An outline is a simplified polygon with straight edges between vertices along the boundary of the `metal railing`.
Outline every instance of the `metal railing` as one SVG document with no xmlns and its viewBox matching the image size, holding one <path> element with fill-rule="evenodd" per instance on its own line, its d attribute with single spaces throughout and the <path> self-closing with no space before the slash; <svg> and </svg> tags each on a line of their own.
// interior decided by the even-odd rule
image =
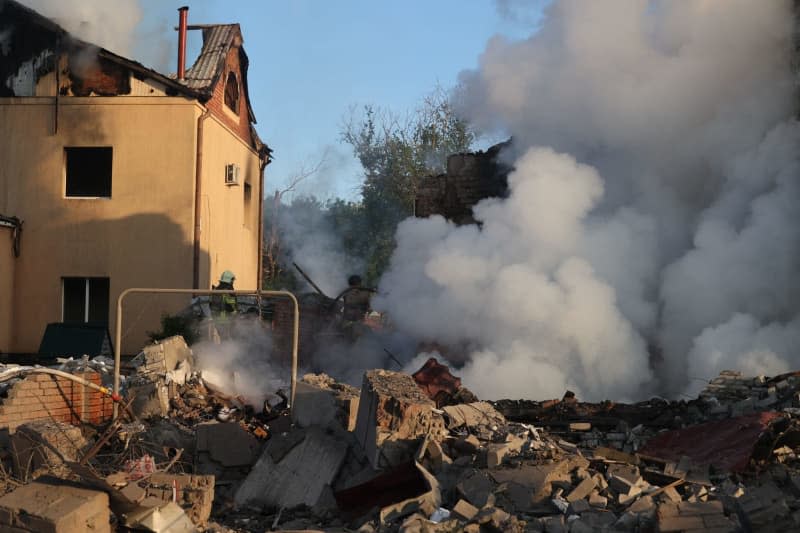
<svg viewBox="0 0 800 533">
<path fill-rule="evenodd" d="M 123 313 L 122 306 L 124 298 L 129 294 L 137 293 L 156 294 L 220 295 L 253 295 L 288 298 L 292 301 L 294 310 L 293 325 L 292 357 L 291 376 L 290 407 L 294 405 L 296 386 L 298 358 L 299 326 L 299 305 L 296 297 L 289 291 L 251 290 L 219 290 L 185 289 L 143 288 L 130 288 L 123 291 L 119 296 L 117 300 L 114 353 L 115 359 L 113 392 L 119 394 L 121 359 L 121 344 Z M 118 404 L 114 402 L 114 420 L 118 414 Z"/>
</svg>

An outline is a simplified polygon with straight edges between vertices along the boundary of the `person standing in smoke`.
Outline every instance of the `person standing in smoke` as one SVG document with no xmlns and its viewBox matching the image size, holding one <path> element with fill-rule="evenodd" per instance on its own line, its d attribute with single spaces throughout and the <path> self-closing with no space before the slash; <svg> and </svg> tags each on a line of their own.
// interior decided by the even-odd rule
<svg viewBox="0 0 800 533">
<path fill-rule="evenodd" d="M 370 310 L 370 300 L 374 289 L 367 288 L 362 286 L 362 278 L 358 275 L 351 275 L 348 279 L 348 287 L 341 295 L 343 303 L 342 328 L 349 337 L 353 339 L 360 335 L 363 329 L 363 322 L 366 315 Z"/>
<path fill-rule="evenodd" d="M 362 287 L 362 278 L 358 275 L 351 275 L 348 279 L 348 287 L 343 296 L 343 317 L 345 321 L 354 322 L 362 321 L 364 317 L 370 309 L 370 301 L 373 290 Z"/>
<path fill-rule="evenodd" d="M 237 311 L 237 304 L 235 295 L 226 294 L 212 296 L 211 303 L 212 316 L 214 320 L 219 338 L 231 339 L 232 333 L 233 316 Z M 235 290 L 234 287 L 235 276 L 233 272 L 227 270 L 223 272 L 217 285 L 211 288 L 216 291 Z"/>
</svg>

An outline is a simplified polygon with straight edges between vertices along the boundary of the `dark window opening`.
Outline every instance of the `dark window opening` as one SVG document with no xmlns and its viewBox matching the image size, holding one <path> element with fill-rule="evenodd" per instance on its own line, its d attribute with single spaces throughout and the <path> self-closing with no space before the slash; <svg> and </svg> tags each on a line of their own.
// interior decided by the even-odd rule
<svg viewBox="0 0 800 533">
<path fill-rule="evenodd" d="M 238 114 L 239 106 L 239 91 L 238 82 L 236 76 L 233 72 L 229 72 L 228 75 L 225 87 L 224 98 L 224 102 L 227 107 L 231 109 L 234 113 Z"/>
<path fill-rule="evenodd" d="M 109 278 L 84 278 L 70 277 L 63 279 L 63 312 L 62 321 L 66 323 L 96 323 L 109 324 Z"/>
<path fill-rule="evenodd" d="M 65 147 L 66 163 L 66 197 L 111 197 L 112 167 L 112 147 Z"/>
</svg>

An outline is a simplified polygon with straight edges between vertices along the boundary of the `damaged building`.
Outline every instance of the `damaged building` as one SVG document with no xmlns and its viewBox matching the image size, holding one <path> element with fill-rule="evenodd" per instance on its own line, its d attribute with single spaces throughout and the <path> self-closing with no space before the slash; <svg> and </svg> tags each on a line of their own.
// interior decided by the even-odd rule
<svg viewBox="0 0 800 533">
<path fill-rule="evenodd" d="M 180 10 L 178 74 L 168 76 L 69 34 L 61 26 L 12 0 L 0 0 L 0 165 L 0 284 L 0 353 L 35 353 L 47 323 L 114 323 L 117 296 L 128 287 L 210 288 L 224 270 L 235 271 L 239 288 L 257 288 L 259 284 L 263 177 L 272 150 L 257 136 L 247 82 L 248 61 L 239 24 L 187 26 L 187 9 Z M 159 329 L 159 315 L 184 307 L 186 300 L 153 303 L 143 299 L 126 304 L 126 314 L 142 318 L 126 329 L 122 352 L 135 353 L 146 339 L 145 332 Z M 186 30 L 202 32 L 203 46 L 192 66 L 185 68 Z"/>
<path fill-rule="evenodd" d="M 458 224 L 475 224 L 472 209 L 481 200 L 493 197 L 505 198 L 508 193 L 508 175 L 512 168 L 504 159 L 504 151 L 511 148 L 512 139 L 493 146 L 484 151 L 454 154 L 448 157 L 445 173 L 433 176 L 426 176 L 420 180 L 415 201 L 415 216 L 426 217 L 433 215 L 440 215 Z"/>
</svg>

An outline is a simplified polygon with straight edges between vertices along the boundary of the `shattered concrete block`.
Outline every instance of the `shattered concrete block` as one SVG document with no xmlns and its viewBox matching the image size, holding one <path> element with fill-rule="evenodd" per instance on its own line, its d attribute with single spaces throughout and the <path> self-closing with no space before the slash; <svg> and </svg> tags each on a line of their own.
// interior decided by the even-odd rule
<svg viewBox="0 0 800 533">
<path fill-rule="evenodd" d="M 142 506 L 125 516 L 124 526 L 137 530 L 141 530 L 154 532 L 173 533 L 193 533 L 197 530 L 191 520 L 184 511 L 177 503 L 172 502 L 168 502 L 161 505 L 147 506 Z"/>
<path fill-rule="evenodd" d="M 662 494 L 669 500 L 676 503 L 682 501 L 682 498 L 675 488 L 667 486 L 663 489 Z"/>
<path fill-rule="evenodd" d="M 544 526 L 544 531 L 547 533 L 566 533 L 569 531 L 569 527 L 565 524 L 565 520 L 563 515 L 558 515 L 556 516 L 547 516 L 542 518 L 541 520 Z"/>
<path fill-rule="evenodd" d="M 329 427 L 333 424 L 352 432 L 355 428 L 358 411 L 360 391 L 354 387 L 338 384 L 331 378 L 325 380 L 320 378 L 328 376 L 307 375 L 296 386 L 295 402 L 292 407 L 292 421 L 302 427 L 318 426 L 323 427 Z"/>
<path fill-rule="evenodd" d="M 624 493 L 618 493 L 618 503 L 621 505 L 627 505 L 634 501 L 642 492 L 641 487 L 637 486 L 633 486 L 628 493 L 622 494 Z"/>
<path fill-rule="evenodd" d="M 593 476 L 593 478 L 597 487 L 602 490 L 606 489 L 608 486 L 608 484 L 606 480 L 602 475 L 598 473 Z"/>
<path fill-rule="evenodd" d="M 606 497 L 603 496 L 596 492 L 593 492 L 589 497 L 589 502 L 590 506 L 600 509 L 606 509 L 608 501 Z"/>
<path fill-rule="evenodd" d="M 675 504 L 669 503 L 661 504 L 658 508 L 658 531 L 666 531 L 698 530 L 707 531 L 734 531 L 737 525 L 724 515 L 724 509 L 721 501 L 712 501 L 710 502 L 683 502 Z M 779 528 L 776 531 L 785 529 Z"/>
<path fill-rule="evenodd" d="M 277 507 L 291 507 L 299 505 L 314 506 L 326 485 L 330 485 L 340 468 L 347 453 L 348 445 L 342 438 L 327 434 L 322 429 L 313 427 L 302 430 L 295 430 L 286 435 L 277 435 L 270 439 L 263 453 L 235 494 L 235 501 L 238 505 L 253 504 L 269 505 Z"/>
<path fill-rule="evenodd" d="M 81 432 L 80 428 L 61 422 L 51 421 L 36 421 L 20 425 L 11 437 L 11 445 L 15 472 L 18 478 L 26 479 L 28 475 L 43 467 L 52 467 L 60 465 L 65 461 L 75 462 L 79 459 L 87 443 Z"/>
<path fill-rule="evenodd" d="M 385 370 L 373 370 L 365 373 L 363 382 L 355 431 L 355 437 L 368 456 L 374 468 L 379 470 L 399 465 L 409 461 L 414 457 L 419 440 L 429 433 L 435 440 L 445 434 L 442 416 L 434 412 L 435 405 L 417 385 L 409 375 Z"/>
<path fill-rule="evenodd" d="M 154 417 L 165 417 L 169 413 L 170 403 L 170 399 L 169 388 L 163 378 L 159 376 L 153 376 L 151 380 L 150 376 L 131 379 L 127 386 L 128 395 L 134 398 L 133 402 L 131 405 L 131 410 L 136 417 L 140 419 L 146 419 Z"/>
<path fill-rule="evenodd" d="M 580 499 L 569 503 L 569 507 L 567 511 L 568 514 L 580 514 L 589 511 L 591 507 L 588 501 L 584 499 Z"/>
<path fill-rule="evenodd" d="M 610 512 L 587 512 L 582 514 L 580 520 L 585 524 L 591 527 L 593 531 L 607 531 L 618 519 L 614 513 Z"/>
<path fill-rule="evenodd" d="M 479 524 L 493 531 L 505 531 L 509 529 L 506 526 L 511 519 L 511 515 L 501 509 L 494 507 L 488 507 L 479 511 L 479 512 L 475 519 Z"/>
<path fill-rule="evenodd" d="M 244 478 L 258 459 L 262 445 L 252 434 L 244 429 L 237 423 L 216 423 L 212 422 L 196 425 L 196 454 L 197 472 L 201 474 L 214 475 L 217 484 L 240 480 Z"/>
<path fill-rule="evenodd" d="M 643 496 L 637 500 L 632 504 L 628 507 L 627 512 L 636 513 L 649 513 L 654 512 L 656 508 L 652 499 L 650 496 Z"/>
<path fill-rule="evenodd" d="M 450 515 L 455 517 L 468 522 L 472 520 L 478 513 L 478 508 L 472 505 L 468 502 L 462 499 L 460 499 L 453 508 Z"/>
<path fill-rule="evenodd" d="M 504 490 L 495 493 L 495 499 L 501 498 L 501 504 L 511 506 L 503 508 L 513 509 L 517 513 L 529 512 L 533 506 L 533 491 L 529 488 L 513 481 L 503 484 Z"/>
<path fill-rule="evenodd" d="M 26 532 L 79 533 L 90 531 L 94 533 L 110 533 L 110 516 L 108 495 L 103 492 L 95 491 L 59 483 L 55 479 L 53 483 L 37 481 L 20 487 L 14 491 L 0 498 L 0 530 L 18 533 Z"/>
<path fill-rule="evenodd" d="M 602 457 L 611 461 L 616 461 L 632 465 L 639 465 L 639 458 L 635 455 L 630 454 L 617 450 L 602 446 L 604 447 L 597 447 L 593 452 L 594 457 Z"/>
<path fill-rule="evenodd" d="M 608 484 L 611 489 L 616 493 L 622 495 L 627 495 L 631 494 L 636 487 L 634 483 L 624 478 L 614 475 L 608 476 Z"/>
<path fill-rule="evenodd" d="M 477 453 L 480 448 L 481 444 L 478 438 L 473 435 L 469 435 L 458 439 L 452 443 L 452 447 L 461 454 L 470 455 Z"/>
<path fill-rule="evenodd" d="M 192 351 L 181 336 L 173 336 L 144 347 L 137 361 L 141 363 L 137 369 L 137 373 L 154 373 L 163 374 L 176 369 L 181 361 L 188 360 L 192 361 Z"/>
<path fill-rule="evenodd" d="M 442 407 L 445 414 L 448 429 L 454 429 L 463 428 L 485 440 L 490 440 L 496 432 L 507 424 L 505 417 L 501 414 L 489 402 L 474 402 Z"/>
<path fill-rule="evenodd" d="M 641 479 L 640 473 L 638 467 L 630 464 L 608 464 L 606 472 L 607 477 L 617 476 L 618 477 L 626 480 L 632 484 L 638 484 Z"/>
<path fill-rule="evenodd" d="M 201 526 L 206 524 L 211 514 L 215 483 L 214 476 L 181 474 L 154 473 L 141 483 L 145 492 L 145 498 L 155 498 L 165 503 L 172 501 L 174 495 L 178 505 L 182 508 L 193 523 Z"/>
<path fill-rule="evenodd" d="M 523 465 L 519 468 L 511 469 L 496 469 L 489 472 L 496 483 L 514 482 L 530 489 L 532 493 L 531 502 L 535 504 L 541 503 L 550 499 L 553 484 L 557 482 L 563 482 L 571 486 L 571 471 L 580 466 L 586 465 L 580 462 L 582 458 L 575 457 L 551 464 L 533 465 Z"/>
<path fill-rule="evenodd" d="M 772 483 L 768 483 L 760 487 L 749 490 L 742 496 L 736 499 L 736 510 L 742 523 L 751 530 L 764 531 L 771 527 L 773 531 L 786 530 L 789 523 L 793 521 L 791 517 L 791 512 L 780 489 Z"/>
<path fill-rule="evenodd" d="M 577 500 L 586 498 L 596 487 L 594 479 L 590 478 L 585 478 L 567 495 L 566 500 L 570 502 L 573 502 Z"/>
<path fill-rule="evenodd" d="M 487 445 L 487 466 L 490 468 L 494 468 L 502 464 L 504 459 L 506 456 L 520 453 L 521 449 L 525 442 L 523 439 L 517 437 L 513 437 L 513 441 L 504 443 L 493 444 Z"/>
<path fill-rule="evenodd" d="M 457 493 L 464 499 L 476 507 L 481 508 L 492 502 L 493 497 L 492 492 L 493 486 L 491 481 L 487 475 L 481 471 L 476 471 L 459 482 L 456 486 Z"/>
<path fill-rule="evenodd" d="M 427 442 L 425 451 L 427 460 L 432 469 L 436 471 L 441 470 L 445 465 L 452 464 L 452 460 L 448 455 L 444 453 L 441 443 L 431 440 Z"/>
</svg>

